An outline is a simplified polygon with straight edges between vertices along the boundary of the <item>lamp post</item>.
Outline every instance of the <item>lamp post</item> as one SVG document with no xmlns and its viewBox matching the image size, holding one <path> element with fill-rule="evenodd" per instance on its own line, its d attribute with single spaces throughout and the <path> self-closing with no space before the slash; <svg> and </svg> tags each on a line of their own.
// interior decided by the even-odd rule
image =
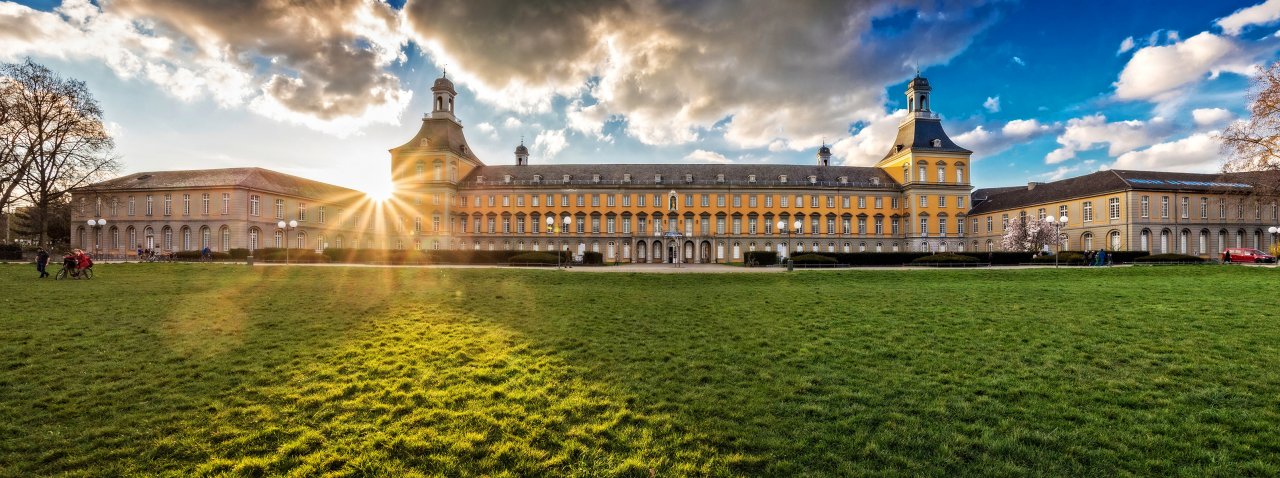
<svg viewBox="0 0 1280 478">
<path fill-rule="evenodd" d="M 793 227 L 789 229 L 787 224 L 784 220 L 779 220 L 776 225 L 780 232 L 787 232 L 787 257 L 785 258 L 788 271 L 793 271 L 794 265 L 791 259 L 792 251 L 792 235 L 799 233 L 804 223 L 800 220 L 796 220 L 792 225 Z"/>
<path fill-rule="evenodd" d="M 94 229 L 94 234 L 95 246 L 94 251 L 95 255 L 100 255 L 101 229 L 103 227 L 107 224 L 107 220 L 102 218 L 97 219 L 90 219 L 86 221 L 87 225 Z"/>
<path fill-rule="evenodd" d="M 1268 228 L 1268 232 L 1272 235 L 1272 248 L 1273 250 L 1277 249 L 1276 240 L 1276 235 L 1280 233 L 1280 226 L 1273 226 Z"/>
<path fill-rule="evenodd" d="M 548 234 L 554 234 L 556 231 L 556 221 L 554 216 L 548 215 L 545 219 Z M 560 252 L 553 236 L 551 247 L 555 253 L 557 260 L 556 268 L 560 269 Z"/>
<path fill-rule="evenodd" d="M 561 235 L 563 238 L 563 234 L 568 232 L 569 229 L 572 222 L 571 216 L 565 216 L 562 221 L 563 225 L 561 229 Z M 570 265 L 566 263 L 566 268 L 570 267 Z M 560 252 L 557 252 L 558 257 Z"/>
<path fill-rule="evenodd" d="M 1055 254 L 1055 268 L 1059 268 L 1059 258 L 1062 248 L 1060 228 L 1067 224 L 1069 218 L 1065 215 L 1063 215 L 1056 219 L 1052 216 L 1048 216 L 1044 219 L 1049 225 L 1054 226 L 1054 241 L 1057 247 L 1057 251 Z"/>
<path fill-rule="evenodd" d="M 285 230 L 284 237 L 284 244 L 286 251 L 286 265 L 289 265 L 289 230 L 292 228 L 297 228 L 298 224 L 297 220 L 291 220 L 287 222 L 283 221 L 278 221 L 277 226 Z"/>
</svg>

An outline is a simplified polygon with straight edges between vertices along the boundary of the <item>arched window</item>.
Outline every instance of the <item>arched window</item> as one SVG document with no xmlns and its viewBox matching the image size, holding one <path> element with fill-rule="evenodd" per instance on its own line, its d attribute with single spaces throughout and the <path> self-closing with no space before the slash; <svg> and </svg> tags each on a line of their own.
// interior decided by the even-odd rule
<svg viewBox="0 0 1280 478">
<path fill-rule="evenodd" d="M 229 227 L 223 226 L 220 231 L 221 241 L 221 245 L 219 249 L 222 252 L 228 252 L 231 247 L 231 235 Z"/>
<path fill-rule="evenodd" d="M 173 251 L 173 231 L 169 226 L 165 226 L 162 230 L 162 241 L 163 249 L 167 251 Z"/>
<path fill-rule="evenodd" d="M 284 248 L 284 231 L 278 228 L 273 235 L 274 240 L 273 247 L 278 248 Z"/>
<path fill-rule="evenodd" d="M 443 110 L 443 96 L 437 96 L 436 99 L 436 104 L 435 108 L 438 112 Z"/>
<path fill-rule="evenodd" d="M 249 238 L 248 247 L 250 251 L 256 251 L 259 247 L 260 230 L 256 227 L 254 227 L 249 229 Z"/>
<path fill-rule="evenodd" d="M 965 183 L 965 174 L 964 170 L 965 166 L 963 163 L 955 163 L 956 179 L 956 183 Z"/>
<path fill-rule="evenodd" d="M 1121 235 L 1119 231 L 1112 231 L 1109 235 L 1109 249 L 1113 251 L 1120 250 L 1121 244 Z"/>
<path fill-rule="evenodd" d="M 433 180 L 439 181 L 443 179 L 443 164 L 439 161 L 435 161 L 433 164 Z"/>
</svg>

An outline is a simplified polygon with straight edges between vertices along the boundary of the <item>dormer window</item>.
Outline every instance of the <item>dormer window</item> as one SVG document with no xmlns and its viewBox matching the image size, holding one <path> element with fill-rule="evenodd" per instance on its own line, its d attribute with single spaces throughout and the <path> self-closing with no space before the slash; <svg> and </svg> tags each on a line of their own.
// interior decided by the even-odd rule
<svg viewBox="0 0 1280 478">
<path fill-rule="evenodd" d="M 567 184 L 568 183 L 570 182 L 571 178 L 571 176 L 567 174 L 564 174 L 562 177 L 562 182 Z"/>
<path fill-rule="evenodd" d="M 478 176 L 477 175 L 476 182 L 478 184 L 483 184 L 485 179 L 486 178 L 482 175 Z"/>
<path fill-rule="evenodd" d="M 631 174 L 626 172 L 623 176 L 623 182 L 626 183 L 630 183 L 631 181 Z"/>
<path fill-rule="evenodd" d="M 654 178 L 655 183 L 659 183 L 659 185 L 662 181 L 662 175 L 660 174 L 655 174 L 655 180 Z"/>
<path fill-rule="evenodd" d="M 691 183 L 693 182 L 693 178 L 692 174 L 686 174 L 685 177 L 685 182 L 687 183 Z"/>
<path fill-rule="evenodd" d="M 808 177 L 810 185 L 811 184 L 816 184 L 817 178 L 817 176 L 813 175 L 811 175 Z"/>
<path fill-rule="evenodd" d="M 600 181 L 600 175 L 598 174 L 593 174 L 592 177 L 592 182 L 595 183 L 599 183 Z"/>
<path fill-rule="evenodd" d="M 780 175 L 779 178 L 779 182 L 784 184 L 787 183 L 787 176 L 785 175 Z"/>
<path fill-rule="evenodd" d="M 941 139 L 933 139 L 931 142 L 932 147 L 936 148 L 940 148 L 942 147 L 942 143 Z"/>
<path fill-rule="evenodd" d="M 848 182 L 848 177 L 846 176 L 841 176 L 838 178 L 838 182 L 841 184 L 847 184 Z"/>
<path fill-rule="evenodd" d="M 421 147 L 425 148 L 429 146 L 429 140 L 423 137 L 420 141 L 420 147 Z"/>
<path fill-rule="evenodd" d="M 748 183 L 755 183 L 756 181 L 756 175 L 753 174 L 748 176 Z"/>
<path fill-rule="evenodd" d="M 717 174 L 716 180 L 718 183 L 722 183 L 725 181 L 724 174 Z"/>
<path fill-rule="evenodd" d="M 504 175 L 504 183 L 508 183 L 508 184 L 512 182 L 512 176 L 508 174 L 509 175 Z"/>
<path fill-rule="evenodd" d="M 541 183 L 542 177 L 541 175 L 534 175 L 532 180 L 535 184 L 540 183 Z"/>
<path fill-rule="evenodd" d="M 880 185 L 880 179 L 878 178 L 873 178 L 875 177 L 871 178 L 871 183 L 874 185 Z"/>
</svg>

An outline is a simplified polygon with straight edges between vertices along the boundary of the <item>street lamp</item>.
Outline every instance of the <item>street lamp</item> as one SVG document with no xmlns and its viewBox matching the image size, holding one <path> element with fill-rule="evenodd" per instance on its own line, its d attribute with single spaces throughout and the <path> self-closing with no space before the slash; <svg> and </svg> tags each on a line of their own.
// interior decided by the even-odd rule
<svg viewBox="0 0 1280 478">
<path fill-rule="evenodd" d="M 562 238 L 564 233 L 567 233 L 569 229 L 572 222 L 572 218 L 567 215 L 562 219 L 563 226 L 561 229 Z M 559 256 L 559 249 L 556 254 Z M 569 264 L 566 264 L 566 268 L 569 267 Z"/>
<path fill-rule="evenodd" d="M 801 220 L 796 220 L 793 224 L 792 228 L 788 229 L 787 224 L 784 220 L 779 220 L 776 225 L 780 232 L 786 232 L 788 237 L 787 242 L 787 256 L 785 259 L 787 263 L 788 271 L 793 271 L 793 261 L 791 260 L 792 250 L 792 235 L 800 233 L 803 223 Z"/>
<path fill-rule="evenodd" d="M 554 216 L 548 215 L 545 219 L 548 234 L 554 234 L 556 231 L 556 221 Z M 553 236 L 551 247 L 555 253 L 557 260 L 556 268 L 560 269 L 560 252 Z"/>
<path fill-rule="evenodd" d="M 1276 235 L 1280 233 L 1280 226 L 1273 226 L 1268 228 L 1268 232 L 1272 234 L 1272 249 L 1276 249 Z"/>
<path fill-rule="evenodd" d="M 100 245 L 101 241 L 101 228 L 107 224 L 107 220 L 102 218 L 97 219 L 88 219 L 86 222 L 89 227 L 93 228 L 94 232 L 95 247 L 94 250 L 95 255 L 99 255 L 101 247 Z"/>
<path fill-rule="evenodd" d="M 1069 218 L 1065 215 L 1063 215 L 1055 220 L 1054 216 L 1048 216 L 1044 219 L 1049 225 L 1054 226 L 1054 241 L 1057 246 L 1057 251 L 1055 254 L 1055 268 L 1059 267 L 1059 258 L 1062 247 L 1060 229 L 1067 224 Z"/>
<path fill-rule="evenodd" d="M 297 220 L 291 220 L 286 223 L 286 222 L 282 220 L 277 222 L 277 226 L 285 231 L 284 236 L 284 246 L 286 250 L 286 265 L 289 265 L 289 229 L 293 228 L 297 228 L 298 224 Z"/>
</svg>

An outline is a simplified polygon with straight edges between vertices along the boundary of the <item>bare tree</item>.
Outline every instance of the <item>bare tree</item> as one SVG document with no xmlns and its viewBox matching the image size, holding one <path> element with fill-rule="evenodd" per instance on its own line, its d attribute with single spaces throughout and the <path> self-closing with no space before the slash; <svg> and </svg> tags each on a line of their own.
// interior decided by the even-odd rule
<svg viewBox="0 0 1280 478">
<path fill-rule="evenodd" d="M 1280 61 L 1265 68 L 1260 68 L 1257 75 L 1252 79 L 1253 86 L 1248 96 L 1250 117 L 1247 121 L 1237 121 L 1225 129 L 1221 135 L 1222 151 L 1227 157 L 1224 167 L 1224 172 L 1267 171 L 1280 171 Z"/>
<path fill-rule="evenodd" d="M 83 81 L 60 77 L 47 68 L 28 59 L 24 63 L 0 65 L 0 73 L 5 83 L 3 102 L 10 115 L 3 131 L 9 154 L 0 170 L 0 206 L 7 206 L 19 198 L 27 200 L 38 211 L 41 218 L 50 218 L 49 208 L 60 200 L 71 190 L 99 179 L 117 170 L 118 164 L 112 153 L 114 145 L 102 122 L 102 110 Z M 47 219 L 41 219 L 39 243 L 47 243 L 49 226 Z"/>
</svg>

